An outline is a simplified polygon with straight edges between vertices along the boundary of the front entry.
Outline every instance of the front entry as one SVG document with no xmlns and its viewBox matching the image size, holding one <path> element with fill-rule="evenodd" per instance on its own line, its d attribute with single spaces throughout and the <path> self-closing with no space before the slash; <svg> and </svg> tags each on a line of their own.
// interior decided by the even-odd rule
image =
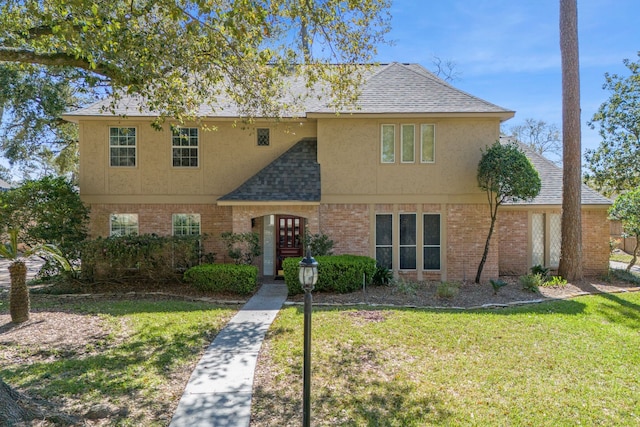
<svg viewBox="0 0 640 427">
<path fill-rule="evenodd" d="M 303 254 L 303 232 L 304 218 L 292 216 L 276 216 L 276 261 L 277 275 L 283 276 L 282 262 L 285 258 L 292 257 L 301 257 Z"/>
</svg>

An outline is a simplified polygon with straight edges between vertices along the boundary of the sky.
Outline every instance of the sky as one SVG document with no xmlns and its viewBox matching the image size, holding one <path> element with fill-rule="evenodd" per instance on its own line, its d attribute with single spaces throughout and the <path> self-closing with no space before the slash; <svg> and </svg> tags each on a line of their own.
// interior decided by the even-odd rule
<svg viewBox="0 0 640 427">
<path fill-rule="evenodd" d="M 418 63 L 432 70 L 434 56 L 455 62 L 460 78 L 452 83 L 456 87 L 480 98 L 516 112 L 516 116 L 503 124 L 507 128 L 520 124 L 528 117 L 562 127 L 561 61 L 559 37 L 559 0 L 391 0 L 392 29 L 387 38 L 393 46 L 379 46 L 377 60 L 382 63 L 397 62 Z M 637 55 L 640 50 L 640 0 L 578 0 L 578 27 L 581 95 L 582 150 L 598 148 L 600 137 L 596 129 L 592 131 L 587 124 L 602 103 L 609 99 L 609 92 L 602 89 L 605 73 L 630 75 L 622 60 L 627 58 L 634 62 L 640 59 Z"/>
</svg>

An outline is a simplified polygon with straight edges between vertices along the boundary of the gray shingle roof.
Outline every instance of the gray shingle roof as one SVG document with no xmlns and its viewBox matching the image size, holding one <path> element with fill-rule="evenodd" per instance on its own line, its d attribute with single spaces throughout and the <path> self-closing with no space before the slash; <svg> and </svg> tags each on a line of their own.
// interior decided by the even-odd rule
<svg viewBox="0 0 640 427">
<path fill-rule="evenodd" d="M 0 191 L 5 191 L 10 189 L 13 188 L 12 185 L 11 185 L 5 181 L 1 179 L 0 180 Z"/>
<path fill-rule="evenodd" d="M 340 113 L 352 114 L 411 113 L 495 113 L 503 115 L 507 118 L 513 116 L 513 111 L 495 105 L 453 87 L 418 64 L 391 63 L 372 66 L 366 73 L 361 88 L 361 94 L 356 105 L 341 109 Z M 330 100 L 321 87 L 316 84 L 315 91 L 309 96 L 304 96 L 308 90 L 302 78 L 289 78 L 287 82 L 289 90 L 286 99 L 302 99 L 302 103 L 293 110 L 284 112 L 283 117 L 300 117 L 309 114 L 337 113 L 330 105 Z M 222 97 L 217 99 L 217 111 L 206 105 L 200 106 L 199 113 L 200 117 L 240 117 L 240 108 Z M 139 112 L 140 98 L 132 96 L 124 96 L 115 110 L 115 114 L 136 117 L 155 117 L 155 113 L 148 111 Z M 111 101 L 107 99 L 95 103 L 87 107 L 66 114 L 67 117 L 90 116 L 108 116 L 112 113 L 103 110 Z"/>
<path fill-rule="evenodd" d="M 320 166 L 317 162 L 317 140 L 313 138 L 306 138 L 301 140 L 275 160 L 249 179 L 236 189 L 218 199 L 220 201 L 288 201 L 319 202 L 321 198 Z"/>
<path fill-rule="evenodd" d="M 512 205 L 562 205 L 562 186 L 563 176 L 562 169 L 546 158 L 530 149 L 526 144 L 517 143 L 538 172 L 541 180 L 541 188 L 540 192 L 536 198 L 529 202 L 510 202 L 505 204 Z M 584 184 L 582 184 L 581 191 L 581 203 L 584 205 L 611 205 L 612 201 Z M 501 137 L 501 142 L 506 143 L 513 142 L 513 139 Z"/>
</svg>

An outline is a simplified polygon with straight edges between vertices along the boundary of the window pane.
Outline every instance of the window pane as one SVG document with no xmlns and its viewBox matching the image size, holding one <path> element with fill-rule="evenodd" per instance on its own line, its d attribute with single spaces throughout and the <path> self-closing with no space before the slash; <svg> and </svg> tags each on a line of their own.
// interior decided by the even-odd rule
<svg viewBox="0 0 640 427">
<path fill-rule="evenodd" d="M 376 260 L 378 266 L 386 268 L 390 270 L 392 269 L 392 247 L 377 247 L 376 250 Z"/>
<path fill-rule="evenodd" d="M 421 124 L 421 162 L 434 162 L 435 156 L 435 125 Z"/>
<path fill-rule="evenodd" d="M 415 158 L 415 129 L 414 125 L 402 125 L 401 131 L 402 133 L 402 162 L 414 162 Z"/>
<path fill-rule="evenodd" d="M 257 130 L 257 145 L 260 146 L 269 146 L 270 144 L 270 138 L 269 129 L 267 128 L 260 128 L 258 129 Z"/>
<path fill-rule="evenodd" d="M 532 215 L 532 266 L 538 265 L 545 266 L 544 252 L 545 233 L 544 214 L 538 213 Z"/>
<path fill-rule="evenodd" d="M 424 247 L 423 255 L 424 263 L 424 267 L 423 265 L 424 270 L 440 270 L 440 247 Z"/>
<path fill-rule="evenodd" d="M 376 246 L 385 245 L 392 245 L 392 214 L 384 214 L 382 215 L 376 215 Z"/>
<path fill-rule="evenodd" d="M 173 214 L 172 218 L 173 222 L 173 234 L 176 236 L 200 235 L 200 214 Z"/>
<path fill-rule="evenodd" d="M 425 214 L 423 221 L 423 245 L 440 245 L 440 214 Z"/>
<path fill-rule="evenodd" d="M 110 166 L 135 166 L 136 162 L 136 143 L 135 128 L 110 128 L 109 133 L 110 157 Z"/>
<path fill-rule="evenodd" d="M 400 214 L 400 245 L 416 245 L 416 214 Z"/>
<path fill-rule="evenodd" d="M 138 214 L 112 214 L 110 220 L 110 235 L 115 236 L 134 235 L 138 234 Z"/>
<path fill-rule="evenodd" d="M 400 269 L 416 269 L 416 250 L 415 246 L 413 247 L 400 247 Z"/>
<path fill-rule="evenodd" d="M 395 125 L 382 125 L 382 135 L 381 148 L 382 152 L 381 159 L 382 163 L 391 163 L 395 162 Z"/>
<path fill-rule="evenodd" d="M 198 163 L 198 128 L 178 128 L 173 129 L 172 142 L 173 147 L 172 152 L 173 159 L 172 164 L 177 167 L 197 167 Z"/>
</svg>

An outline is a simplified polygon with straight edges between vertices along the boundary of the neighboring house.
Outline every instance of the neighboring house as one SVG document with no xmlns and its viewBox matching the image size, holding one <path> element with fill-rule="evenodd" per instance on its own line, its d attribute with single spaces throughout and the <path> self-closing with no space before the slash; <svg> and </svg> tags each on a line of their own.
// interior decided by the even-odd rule
<svg viewBox="0 0 640 427">
<path fill-rule="evenodd" d="M 12 186 L 4 180 L 0 179 L 0 191 L 7 191 L 12 188 Z"/>
<path fill-rule="evenodd" d="M 302 255 L 303 231 L 326 234 L 335 242 L 334 252 L 372 256 L 399 275 L 421 280 L 473 280 L 483 251 L 490 220 L 486 195 L 479 188 L 475 177 L 482 149 L 499 139 L 500 124 L 515 113 L 458 90 L 416 64 L 376 65 L 363 84 L 357 107 L 337 113 L 313 97 L 303 113 L 274 121 L 260 118 L 249 124 L 241 122 L 231 107 L 215 113 L 205 111 L 203 123 L 217 130 L 205 131 L 195 125 L 172 131 L 168 125 L 160 132 L 149 126 L 155 115 L 139 113 L 134 99 L 124 99 L 116 114 L 127 114 L 127 118 L 102 112 L 106 101 L 65 115 L 66 119 L 80 124 L 80 195 L 91 208 L 91 233 L 94 237 L 126 233 L 188 234 L 203 233 L 213 237 L 204 243 L 217 254 L 217 262 L 229 261 L 219 237 L 222 232 L 258 232 L 264 252 L 258 262 L 262 276 L 278 275 L 283 258 Z M 524 274 L 533 264 L 555 265 L 558 234 L 554 215 L 560 212 L 561 173 L 549 162 L 530 154 L 543 179 L 543 192 L 533 203 L 504 206 L 498 214 L 498 226 L 483 273 L 483 280 L 505 273 Z M 608 269 L 609 227 L 606 212 L 609 201 L 590 192 L 584 194 L 583 243 L 585 273 L 602 273 Z"/>
</svg>

